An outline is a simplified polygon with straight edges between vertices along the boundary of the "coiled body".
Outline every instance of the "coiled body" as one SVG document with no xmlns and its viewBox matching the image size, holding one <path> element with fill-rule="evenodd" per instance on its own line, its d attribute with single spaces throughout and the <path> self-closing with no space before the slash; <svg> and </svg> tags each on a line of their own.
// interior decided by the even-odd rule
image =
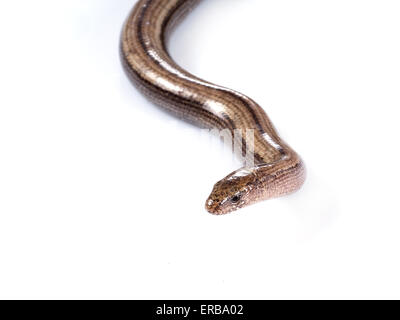
<svg viewBox="0 0 400 320">
<path fill-rule="evenodd" d="M 206 209 L 213 214 L 224 214 L 258 201 L 280 196 L 293 192 L 300 188 L 305 178 L 305 169 L 300 157 L 280 138 L 264 110 L 250 98 L 233 90 L 218 86 L 197 78 L 181 68 L 171 59 L 166 48 L 167 38 L 173 27 L 199 0 L 139 0 L 125 23 L 121 39 L 121 58 L 125 71 L 135 86 L 152 101 L 181 118 L 203 127 L 243 131 L 250 130 L 254 133 L 252 149 L 254 153 L 254 165 L 241 168 L 216 183 L 206 203 Z M 243 136 L 243 145 L 249 142 Z"/>
</svg>

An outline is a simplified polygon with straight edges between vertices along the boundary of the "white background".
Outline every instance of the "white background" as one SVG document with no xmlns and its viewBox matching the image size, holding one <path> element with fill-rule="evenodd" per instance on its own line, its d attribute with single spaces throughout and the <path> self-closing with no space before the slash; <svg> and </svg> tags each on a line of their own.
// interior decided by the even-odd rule
<svg viewBox="0 0 400 320">
<path fill-rule="evenodd" d="M 294 195 L 261 203 L 226 216 L 211 216 L 204 209 L 204 203 L 214 183 L 239 166 L 196 128 L 173 119 L 145 100 L 131 85 L 121 69 L 118 52 L 119 36 L 122 24 L 135 0 L 37 1 L 1 1 L 0 9 L 0 298 L 120 298 L 124 299 L 151 298 L 275 298 L 400 298 L 399 112 L 400 108 L 400 2 L 384 0 L 302 0 L 205 0 L 177 29 L 170 42 L 170 52 L 178 63 L 201 78 L 244 92 L 263 106 L 286 141 L 303 156 L 308 169 L 308 180 L 303 189 Z"/>
</svg>

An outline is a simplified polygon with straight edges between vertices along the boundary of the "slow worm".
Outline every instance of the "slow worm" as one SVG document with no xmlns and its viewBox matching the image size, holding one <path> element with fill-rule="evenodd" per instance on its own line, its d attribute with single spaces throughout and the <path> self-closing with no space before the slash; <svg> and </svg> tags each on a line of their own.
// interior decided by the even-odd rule
<svg viewBox="0 0 400 320">
<path fill-rule="evenodd" d="M 200 0 L 139 0 L 130 14 L 123 28 L 121 39 L 121 58 L 125 71 L 135 86 L 150 100 L 181 118 L 207 128 L 227 129 L 232 133 L 238 130 L 242 131 L 243 147 L 247 142 L 244 131 L 253 130 L 254 166 L 245 166 L 233 172 L 223 179 L 216 183 L 206 203 L 206 209 L 212 214 L 224 214 L 256 202 L 292 193 L 301 187 L 305 178 L 305 168 L 299 155 L 281 139 L 264 110 L 250 98 L 238 92 L 202 80 L 179 67 L 170 56 L 166 47 L 168 36 L 173 28 L 193 7 Z"/>
</svg>

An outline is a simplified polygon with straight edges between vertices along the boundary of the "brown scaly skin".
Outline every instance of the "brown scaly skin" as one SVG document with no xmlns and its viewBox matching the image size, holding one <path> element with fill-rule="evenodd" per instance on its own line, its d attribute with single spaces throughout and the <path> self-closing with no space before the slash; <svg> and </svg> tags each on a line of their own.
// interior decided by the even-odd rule
<svg viewBox="0 0 400 320">
<path fill-rule="evenodd" d="M 206 209 L 212 214 L 225 214 L 256 202 L 292 193 L 300 188 L 305 178 L 304 166 L 299 156 L 279 136 L 264 110 L 250 98 L 233 90 L 218 86 L 198 78 L 179 67 L 171 58 L 166 49 L 167 37 L 176 24 L 200 0 L 139 0 L 125 23 L 121 38 L 121 59 L 126 73 L 136 87 L 153 102 L 179 117 L 202 127 L 224 129 L 245 131 L 249 129 L 254 130 L 254 153 L 255 165 L 249 168 L 241 168 L 215 184 L 211 194 L 206 203 Z M 246 139 L 242 143 L 246 147 Z"/>
</svg>

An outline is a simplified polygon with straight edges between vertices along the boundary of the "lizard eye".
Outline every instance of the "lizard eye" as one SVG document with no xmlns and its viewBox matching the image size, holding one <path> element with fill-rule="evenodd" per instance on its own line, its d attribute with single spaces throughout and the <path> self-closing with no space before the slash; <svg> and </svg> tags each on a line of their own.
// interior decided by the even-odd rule
<svg viewBox="0 0 400 320">
<path fill-rule="evenodd" d="M 231 198 L 231 203 L 236 203 L 240 201 L 241 197 L 241 195 L 239 194 L 236 195 Z"/>
</svg>

